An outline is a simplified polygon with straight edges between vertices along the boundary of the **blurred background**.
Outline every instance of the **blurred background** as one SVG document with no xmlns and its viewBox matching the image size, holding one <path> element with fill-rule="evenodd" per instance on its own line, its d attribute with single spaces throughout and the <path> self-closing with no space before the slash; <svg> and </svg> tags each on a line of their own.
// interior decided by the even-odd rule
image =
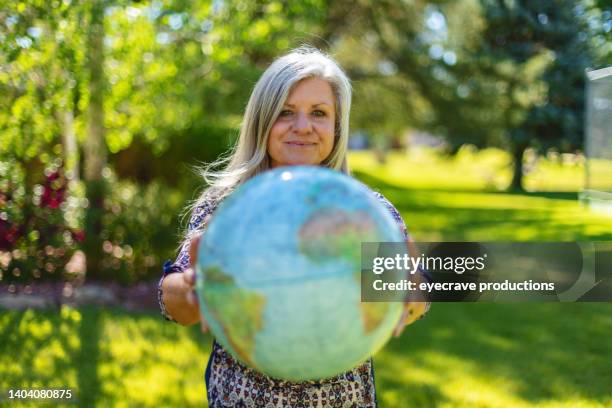
<svg viewBox="0 0 612 408">
<path fill-rule="evenodd" d="M 195 168 L 226 153 L 237 136 L 244 107 L 258 77 L 274 58 L 306 42 L 333 54 L 346 70 L 354 84 L 349 164 L 354 175 L 387 196 L 397 206 L 416 240 L 541 241 L 612 241 L 612 217 L 606 213 L 612 194 L 612 71 L 612 2 L 607 0 L 273 1 L 0 0 L 0 391 L 12 388 L 72 388 L 81 406 L 188 406 L 205 404 L 203 374 L 211 340 L 194 327 L 185 328 L 163 321 L 156 311 L 156 283 L 165 260 L 174 258 L 187 222 L 184 208 L 205 187 Z M 384 407 L 425 406 L 611 406 L 612 303 L 587 304 L 435 304 L 428 317 L 408 328 L 400 339 L 395 339 L 375 358 L 380 404 Z"/>
</svg>

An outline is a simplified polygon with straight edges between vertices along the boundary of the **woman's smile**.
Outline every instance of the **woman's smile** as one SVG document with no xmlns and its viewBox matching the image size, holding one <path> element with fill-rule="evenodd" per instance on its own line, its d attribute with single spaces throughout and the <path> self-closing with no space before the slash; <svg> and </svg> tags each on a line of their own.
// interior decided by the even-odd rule
<svg viewBox="0 0 612 408">
<path fill-rule="evenodd" d="M 318 143 L 310 142 L 291 141 L 286 142 L 284 143 L 287 144 L 293 147 L 311 147 L 316 145 Z"/>
</svg>

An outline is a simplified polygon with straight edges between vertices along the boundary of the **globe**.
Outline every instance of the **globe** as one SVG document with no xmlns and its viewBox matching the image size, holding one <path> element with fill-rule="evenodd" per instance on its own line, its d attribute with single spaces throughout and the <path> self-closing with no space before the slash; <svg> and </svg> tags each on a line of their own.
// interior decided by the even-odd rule
<svg viewBox="0 0 612 408">
<path fill-rule="evenodd" d="M 369 188 L 347 175 L 321 167 L 292 166 L 270 170 L 247 181 L 222 202 L 212 218 L 198 248 L 196 290 L 201 311 L 217 341 L 239 361 L 273 378 L 298 381 L 328 378 L 349 370 L 368 359 L 387 342 L 401 314 L 401 302 L 361 302 L 361 242 L 401 242 L 404 236 L 390 213 Z"/>
</svg>

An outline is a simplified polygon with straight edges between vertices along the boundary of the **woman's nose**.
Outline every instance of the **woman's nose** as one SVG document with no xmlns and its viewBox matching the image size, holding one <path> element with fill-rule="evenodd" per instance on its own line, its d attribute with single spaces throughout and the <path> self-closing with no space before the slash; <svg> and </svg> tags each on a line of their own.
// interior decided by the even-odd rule
<svg viewBox="0 0 612 408">
<path fill-rule="evenodd" d="M 293 126 L 293 130 L 297 133 L 307 133 L 311 131 L 312 129 L 312 125 L 309 119 L 306 114 L 300 112 L 295 116 L 295 120 Z"/>
</svg>

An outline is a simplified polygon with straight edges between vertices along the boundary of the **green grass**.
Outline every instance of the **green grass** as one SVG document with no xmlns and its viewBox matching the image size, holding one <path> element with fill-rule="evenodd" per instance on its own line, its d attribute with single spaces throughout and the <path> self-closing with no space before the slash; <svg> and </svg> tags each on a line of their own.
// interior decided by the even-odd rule
<svg viewBox="0 0 612 408">
<path fill-rule="evenodd" d="M 610 406 L 612 402 L 610 362 L 612 358 L 612 344 L 607 338 L 612 328 L 612 304 L 434 304 L 429 316 L 409 327 L 400 339 L 392 341 L 376 359 L 379 396 L 383 407 L 435 406 L 446 407 L 587 407 Z"/>
<path fill-rule="evenodd" d="M 374 359 L 378 394 L 381 407 L 599 407 L 610 406 L 612 399 L 610 363 L 612 359 L 612 343 L 608 340 L 612 329 L 612 304 L 448 304 L 435 304 L 428 317 L 407 328 L 401 338 L 392 340 Z M 19 388 L 71 388 L 79 401 L 64 406 L 110 407 L 205 406 L 204 370 L 210 348 L 210 337 L 202 335 L 196 327 L 185 328 L 162 321 L 157 315 L 127 313 L 119 310 L 75 309 L 64 307 L 60 312 L 6 311 L 0 314 L 1 337 L 0 346 L 0 389 Z"/>
<path fill-rule="evenodd" d="M 527 187 L 540 186 L 540 190 L 523 193 L 506 192 L 500 189 L 509 184 L 510 174 L 506 155 L 499 150 L 488 149 L 478 153 L 468 150 L 461 151 L 456 158 L 444 158 L 428 150 L 419 150 L 409 157 L 398 153 L 389 155 L 386 165 L 379 165 L 369 152 L 353 153 L 350 158 L 351 168 L 354 175 L 369 185 L 381 191 L 401 212 L 410 232 L 417 240 L 428 241 L 472 240 L 477 241 L 562 241 L 612 240 L 612 216 L 590 211 L 578 202 L 578 192 L 583 181 L 583 168 L 578 165 L 565 165 L 542 160 L 537 169 L 528 175 L 525 183 Z"/>
<path fill-rule="evenodd" d="M 63 306 L 60 311 L 0 311 L 0 391 L 15 388 L 68 388 L 73 390 L 78 403 L 65 403 L 66 406 L 134 407 L 189 406 L 201 406 L 205 403 L 204 371 L 211 345 L 211 337 L 203 335 L 196 326 L 187 328 L 163 321 L 159 314 L 129 313 L 121 310 L 89 308 L 79 310 Z"/>
<path fill-rule="evenodd" d="M 381 407 L 612 407 L 612 340 L 612 303 L 548 304 L 447 304 L 434 304 L 426 318 L 407 328 L 401 338 L 392 340 L 375 358 L 377 389 Z M 0 388 L 72 388 L 80 401 L 75 405 L 108 407 L 205 406 L 204 371 L 210 349 L 211 338 L 200 333 L 197 327 L 186 328 L 163 321 L 157 314 L 138 314 L 111 309 L 73 309 L 65 307 L 58 311 L 0 311 Z M 441 158 L 429 151 L 419 151 L 409 156 L 393 154 L 385 166 L 378 165 L 369 153 L 351 154 L 351 165 L 357 176 L 386 195 L 401 211 L 413 235 L 419 240 L 612 240 L 612 218 L 586 210 L 576 200 L 582 178 L 580 166 L 567 166 L 545 161 L 527 177 L 526 186 L 540 190 L 521 194 L 498 191 L 509 179 L 506 155 L 494 149 L 475 154 L 467 149 L 454 159 Z"/>
<path fill-rule="evenodd" d="M 426 318 L 407 328 L 402 338 L 392 341 L 375 360 L 377 368 L 377 387 L 382 407 L 422 406 L 427 407 L 595 407 L 612 405 L 612 343 L 608 340 L 612 329 L 612 303 L 583 304 L 435 304 Z M 386 165 L 380 165 L 369 152 L 353 153 L 350 162 L 353 173 L 368 185 L 378 189 L 399 209 L 414 239 L 424 241 L 464 240 L 487 241 L 612 241 L 612 217 L 591 211 L 576 200 L 584 181 L 583 166 L 540 160 L 537 167 L 525 177 L 525 185 L 529 192 L 511 193 L 503 191 L 511 176 L 508 156 L 499 150 L 489 149 L 480 152 L 464 149 L 454 158 L 445 158 L 429 150 L 415 150 L 409 156 L 397 153 L 389 155 Z"/>
<path fill-rule="evenodd" d="M 375 359 L 377 386 L 381 407 L 607 407 L 612 406 L 612 374 L 610 370 L 612 346 L 608 336 L 612 331 L 612 303 L 574 304 L 460 304 L 446 303 L 433 305 L 429 315 L 408 328 L 399 339 L 392 340 Z"/>
</svg>

